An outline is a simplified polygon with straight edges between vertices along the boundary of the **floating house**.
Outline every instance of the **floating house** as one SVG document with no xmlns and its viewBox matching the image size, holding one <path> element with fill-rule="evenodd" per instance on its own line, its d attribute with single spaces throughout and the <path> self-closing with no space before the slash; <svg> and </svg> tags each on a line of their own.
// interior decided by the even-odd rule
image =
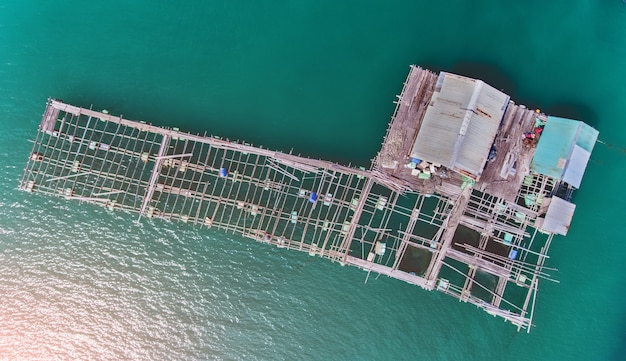
<svg viewBox="0 0 626 361">
<path fill-rule="evenodd" d="M 380 150 L 369 169 L 308 158 L 205 135 L 191 134 L 72 105 L 49 99 L 19 188 L 133 213 L 139 217 L 168 219 L 238 234 L 249 239 L 326 258 L 339 264 L 359 267 L 368 273 L 374 272 L 446 294 L 472 304 L 521 328 L 530 331 L 539 281 L 553 280 L 545 263 L 554 235 L 566 235 L 573 219 L 572 193 L 579 188 L 599 132 L 582 122 L 549 116 L 514 103 L 507 95 L 482 81 L 444 72 L 437 74 L 418 67 L 411 66 Z"/>
</svg>

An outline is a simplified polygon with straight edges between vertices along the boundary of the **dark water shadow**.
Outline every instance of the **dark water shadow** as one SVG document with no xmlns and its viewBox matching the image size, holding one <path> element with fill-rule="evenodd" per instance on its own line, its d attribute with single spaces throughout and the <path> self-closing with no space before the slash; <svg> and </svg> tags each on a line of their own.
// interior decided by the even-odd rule
<svg viewBox="0 0 626 361">
<path fill-rule="evenodd" d="M 482 80 L 493 87 L 502 91 L 508 95 L 514 100 L 517 96 L 515 83 L 510 75 L 500 66 L 494 63 L 466 61 L 464 62 L 458 62 L 451 67 L 450 72 Z"/>
<path fill-rule="evenodd" d="M 513 76 L 497 63 L 486 61 L 461 61 L 448 65 L 437 62 L 427 61 L 422 64 L 423 67 L 437 72 L 441 71 L 445 71 L 481 80 L 509 95 L 514 102 L 518 104 L 523 104 L 531 109 L 536 108 L 540 108 L 545 114 L 583 121 L 593 127 L 599 129 L 600 120 L 592 105 L 581 101 L 578 99 L 563 99 L 551 102 L 542 99 L 525 96 L 519 93 Z"/>
<path fill-rule="evenodd" d="M 444 64 L 440 62 L 435 62 L 427 60 L 418 64 L 426 69 L 436 72 L 444 71 L 460 75 L 482 80 L 488 84 L 502 91 L 515 100 L 517 95 L 515 83 L 512 76 L 505 71 L 503 67 L 495 63 L 486 61 L 460 61 L 449 64 Z"/>
<path fill-rule="evenodd" d="M 547 104 L 542 110 L 547 114 L 576 120 L 580 120 L 597 129 L 598 129 L 600 121 L 598 116 L 592 107 L 586 104 L 568 101 L 559 101 Z"/>
</svg>

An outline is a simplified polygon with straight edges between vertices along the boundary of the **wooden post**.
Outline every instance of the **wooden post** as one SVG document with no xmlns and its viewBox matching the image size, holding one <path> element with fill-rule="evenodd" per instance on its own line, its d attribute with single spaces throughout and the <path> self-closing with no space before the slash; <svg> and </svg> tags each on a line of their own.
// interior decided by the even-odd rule
<svg viewBox="0 0 626 361">
<path fill-rule="evenodd" d="M 139 216 L 138 220 L 140 220 L 152 198 L 154 191 L 155 185 L 159 177 L 162 165 L 163 158 L 167 152 L 168 146 L 169 146 L 170 136 L 168 135 L 162 135 L 162 139 L 160 147 L 152 169 L 151 177 L 148 183 L 141 207 L 139 212 Z"/>
</svg>

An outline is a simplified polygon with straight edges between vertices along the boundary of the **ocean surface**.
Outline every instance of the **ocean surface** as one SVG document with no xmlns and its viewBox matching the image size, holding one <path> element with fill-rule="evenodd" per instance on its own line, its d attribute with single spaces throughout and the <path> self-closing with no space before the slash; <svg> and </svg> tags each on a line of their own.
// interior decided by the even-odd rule
<svg viewBox="0 0 626 361">
<path fill-rule="evenodd" d="M 626 226 L 626 3 L 620 0 L 550 1 L 283 1 L 152 1 L 146 0 L 70 1 L 5 0 L 0 2 L 0 360 L 626 360 Z M 482 78 L 523 104 L 551 114 L 583 120 L 600 129 L 600 137 L 580 190 L 575 194 L 576 212 L 568 237 L 556 237 L 546 266 L 558 268 L 559 283 L 541 283 L 533 329 L 528 335 L 466 303 L 385 277 L 371 277 L 365 284 L 365 272 L 300 253 L 272 247 L 235 236 L 167 221 L 140 220 L 129 214 L 16 190 L 48 97 L 60 98 L 67 102 L 190 131 L 210 133 L 334 161 L 367 166 L 379 147 L 410 64 Z"/>
</svg>

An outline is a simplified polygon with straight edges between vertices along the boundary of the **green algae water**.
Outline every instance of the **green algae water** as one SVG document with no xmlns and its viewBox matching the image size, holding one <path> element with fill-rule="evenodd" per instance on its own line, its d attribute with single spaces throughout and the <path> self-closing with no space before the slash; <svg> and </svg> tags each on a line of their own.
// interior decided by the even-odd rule
<svg viewBox="0 0 626 361">
<path fill-rule="evenodd" d="M 368 1 L 162 2 L 135 0 L 106 2 L 5 0 L 0 6 L 0 359 L 14 360 L 532 360 L 626 360 L 626 292 L 623 179 L 626 174 L 626 4 L 620 0 L 592 1 Z M 17 186 L 48 96 L 73 104 L 107 110 L 128 118 L 218 135 L 339 162 L 368 166 L 379 147 L 410 64 L 481 78 L 510 95 L 515 101 L 551 114 L 583 120 L 598 128 L 601 134 L 580 190 L 575 194 L 576 212 L 568 237 L 556 237 L 546 266 L 558 268 L 559 283 L 541 283 L 532 333 L 517 333 L 514 327 L 468 304 L 385 277 L 368 277 L 363 271 L 218 232 L 162 221 L 136 220 L 133 215 L 17 191 Z"/>
</svg>

